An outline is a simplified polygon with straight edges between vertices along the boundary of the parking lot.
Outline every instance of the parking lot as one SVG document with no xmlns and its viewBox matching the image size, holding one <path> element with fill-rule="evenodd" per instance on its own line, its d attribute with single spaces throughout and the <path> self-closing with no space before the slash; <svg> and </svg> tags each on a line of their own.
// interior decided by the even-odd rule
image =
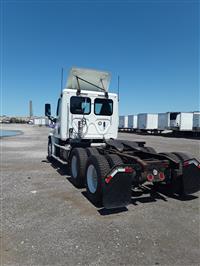
<svg viewBox="0 0 200 266">
<path fill-rule="evenodd" d="M 1 139 L 1 207 L 2 212 L 1 259 L 1 265 L 93 265 L 200 265 L 200 245 L 199 192 L 184 199 L 173 197 L 164 189 L 157 190 L 146 187 L 134 193 L 131 204 L 126 208 L 120 210 L 110 211 L 96 208 L 86 197 L 84 189 L 78 189 L 73 186 L 64 170 L 57 165 L 53 165 L 46 160 L 47 137 L 49 129 L 45 127 L 37 127 L 29 125 L 3 125 L 4 129 L 18 129 L 23 131 L 23 135 Z M 192 153 L 195 157 L 200 158 L 200 140 L 146 135 L 139 135 L 128 133 L 119 133 L 119 138 L 134 140 L 143 140 L 147 142 L 147 146 L 153 146 L 158 152 L 169 151 L 184 151 Z"/>
</svg>

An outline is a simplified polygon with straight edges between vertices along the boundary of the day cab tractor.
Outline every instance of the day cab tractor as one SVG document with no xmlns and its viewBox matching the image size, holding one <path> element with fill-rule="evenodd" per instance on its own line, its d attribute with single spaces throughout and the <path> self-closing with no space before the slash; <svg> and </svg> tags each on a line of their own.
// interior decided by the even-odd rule
<svg viewBox="0 0 200 266">
<path fill-rule="evenodd" d="M 151 147 L 147 147 L 143 141 L 130 141 L 117 139 L 118 129 L 118 95 L 114 93 L 109 93 L 110 73 L 95 70 L 78 68 L 72 68 L 68 77 L 66 86 L 63 90 L 58 100 L 56 118 L 51 116 L 51 108 L 50 104 L 45 104 L 45 114 L 55 125 L 48 137 L 48 160 L 54 159 L 66 166 L 70 172 L 72 182 L 76 187 L 81 188 L 86 187 L 87 195 L 91 202 L 98 206 L 100 205 L 107 209 L 123 207 L 130 203 L 132 195 L 132 189 L 138 187 L 147 182 L 155 185 L 161 183 L 174 194 L 191 194 L 197 192 L 200 187 L 200 164 L 197 159 L 182 152 L 168 152 L 158 153 Z"/>
</svg>

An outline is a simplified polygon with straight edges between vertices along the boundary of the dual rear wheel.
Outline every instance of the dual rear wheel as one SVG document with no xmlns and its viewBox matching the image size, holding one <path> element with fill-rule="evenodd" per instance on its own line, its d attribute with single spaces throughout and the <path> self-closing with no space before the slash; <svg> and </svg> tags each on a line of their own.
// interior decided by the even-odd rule
<svg viewBox="0 0 200 266">
<path fill-rule="evenodd" d="M 103 181 L 104 176 L 107 174 L 110 168 L 108 162 L 105 157 L 101 155 L 96 155 L 98 156 L 91 155 L 88 159 L 86 167 L 86 188 L 88 197 L 93 203 L 97 205 L 101 205 L 102 201 Z"/>
<path fill-rule="evenodd" d="M 78 147 L 80 148 L 73 148 L 70 157 L 70 170 L 71 178 L 72 182 L 76 187 L 81 188 L 85 186 L 85 178 L 86 168 L 88 157 L 96 155 L 99 155 L 99 153 L 97 149 L 92 147 L 84 148 Z"/>
<path fill-rule="evenodd" d="M 123 163 L 121 159 L 118 155 L 114 154 L 110 154 L 105 156 L 101 155 L 91 156 L 88 159 L 86 169 L 86 186 L 87 194 L 90 200 L 96 205 L 101 206 L 102 202 L 104 179 L 103 179 L 109 171 L 111 169 L 115 166 Z"/>
<path fill-rule="evenodd" d="M 71 153 L 70 160 L 70 166 L 71 178 L 72 182 L 75 186 L 80 188 L 86 186 L 86 189 L 88 197 L 95 205 L 101 205 L 102 201 L 102 194 L 104 181 L 103 179 L 105 176 L 113 166 L 123 163 L 119 156 L 113 154 L 104 156 L 99 154 L 98 150 L 94 148 L 74 148 Z"/>
</svg>

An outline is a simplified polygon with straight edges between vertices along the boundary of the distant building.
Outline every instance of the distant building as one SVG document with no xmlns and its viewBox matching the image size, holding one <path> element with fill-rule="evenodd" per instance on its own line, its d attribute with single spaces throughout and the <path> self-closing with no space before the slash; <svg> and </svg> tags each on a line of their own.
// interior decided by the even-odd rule
<svg viewBox="0 0 200 266">
<path fill-rule="evenodd" d="M 50 120 L 48 118 L 44 117 L 34 117 L 34 118 L 30 120 L 32 120 L 34 125 L 43 126 L 49 126 L 50 124 Z"/>
<path fill-rule="evenodd" d="M 0 116 L 0 123 L 25 123 L 34 125 L 43 126 L 49 126 L 51 124 L 48 118 L 46 117 L 40 116 L 42 117 L 31 117 L 31 118 L 27 116 L 11 116 L 13 117 L 5 116 Z"/>
</svg>

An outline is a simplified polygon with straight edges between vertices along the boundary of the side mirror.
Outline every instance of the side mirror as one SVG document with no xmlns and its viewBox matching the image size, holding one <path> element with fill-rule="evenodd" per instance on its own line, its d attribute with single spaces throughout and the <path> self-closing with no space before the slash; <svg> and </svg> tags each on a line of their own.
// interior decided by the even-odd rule
<svg viewBox="0 0 200 266">
<path fill-rule="evenodd" d="M 45 116 L 49 117 L 50 115 L 51 117 L 51 105 L 47 103 L 46 105 L 45 103 Z"/>
</svg>

